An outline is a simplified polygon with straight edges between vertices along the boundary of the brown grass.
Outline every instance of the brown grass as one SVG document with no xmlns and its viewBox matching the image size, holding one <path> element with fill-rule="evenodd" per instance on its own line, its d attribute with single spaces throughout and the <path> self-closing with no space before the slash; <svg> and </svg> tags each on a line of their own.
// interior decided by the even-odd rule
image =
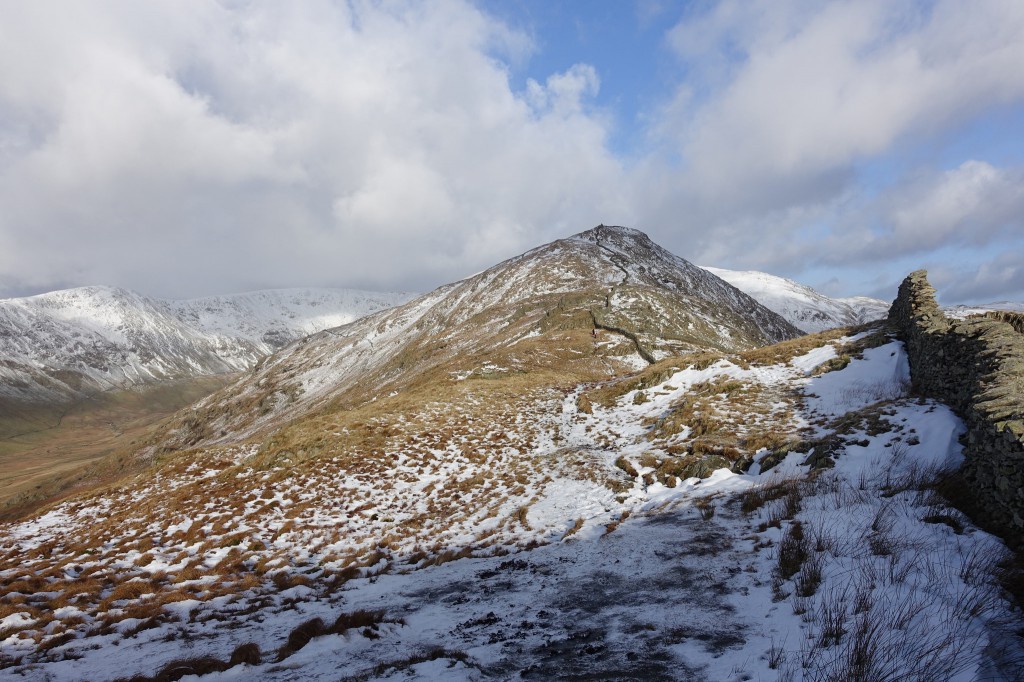
<svg viewBox="0 0 1024 682">
<path fill-rule="evenodd" d="M 175 583 L 180 583 L 200 579 L 206 575 L 205 571 L 197 564 L 190 564 L 185 567 L 174 576 L 173 581 Z"/>
<path fill-rule="evenodd" d="M 601 536 L 603 537 L 609 535 L 615 531 L 620 525 L 628 519 L 631 514 L 630 510 L 626 509 L 620 514 L 619 518 L 606 525 L 605 533 Z"/>
<path fill-rule="evenodd" d="M 138 579 L 122 583 L 116 587 L 108 597 L 111 602 L 128 599 L 136 599 L 144 594 L 158 592 L 161 588 L 159 584 L 154 584 L 144 580 Z"/>
<path fill-rule="evenodd" d="M 765 366 L 788 362 L 794 358 L 805 354 L 831 341 L 860 331 L 861 327 L 845 327 L 799 337 L 776 344 L 740 353 L 738 357 L 742 361 L 750 365 Z"/>
<path fill-rule="evenodd" d="M 177 382 L 167 382 L 136 390 L 101 393 L 76 403 L 42 408 L 20 404 L 0 404 L 0 412 L 9 417 L 0 423 L 0 519 L 19 519 L 42 505 L 52 502 L 82 488 L 103 486 L 123 476 L 140 470 L 139 462 L 131 463 L 136 446 L 131 443 L 152 434 L 159 423 L 177 410 L 223 386 L 231 378 L 227 375 Z"/>
<path fill-rule="evenodd" d="M 801 483 L 799 479 L 787 479 L 766 485 L 753 487 L 742 493 L 740 497 L 741 503 L 741 511 L 745 514 L 749 514 L 761 508 L 768 502 L 784 498 L 791 498 L 797 501 L 791 507 L 798 507 L 800 496 L 800 487 Z"/>
<path fill-rule="evenodd" d="M 584 518 L 577 518 L 574 523 L 574 525 L 567 530 L 563 537 L 563 539 L 570 537 L 576 533 L 581 530 L 585 522 Z"/>
</svg>

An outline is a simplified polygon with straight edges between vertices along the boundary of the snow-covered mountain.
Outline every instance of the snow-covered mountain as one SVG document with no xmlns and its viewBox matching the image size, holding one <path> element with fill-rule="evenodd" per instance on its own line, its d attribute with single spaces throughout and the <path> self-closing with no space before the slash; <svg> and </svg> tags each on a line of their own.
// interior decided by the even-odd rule
<svg viewBox="0 0 1024 682">
<path fill-rule="evenodd" d="M 802 331 L 812 333 L 838 327 L 849 326 L 884 318 L 891 303 L 867 297 L 831 298 L 795 281 L 758 271 L 735 271 L 711 267 L 703 268 L 756 299 L 761 304 L 777 313 Z"/>
<path fill-rule="evenodd" d="M 503 372 L 524 372 L 538 364 L 537 344 L 554 344 L 543 351 L 552 367 L 588 367 L 580 377 L 599 367 L 604 376 L 640 367 L 671 355 L 697 351 L 739 351 L 769 344 L 800 335 L 795 327 L 733 286 L 661 248 L 636 229 L 601 226 L 526 252 L 464 280 L 443 286 L 406 304 L 363 318 L 349 325 L 316 334 L 266 359 L 251 375 L 205 402 L 214 431 L 236 433 L 310 412 L 315 406 L 357 390 L 363 401 L 406 389 L 416 380 L 456 375 L 475 365 L 491 365 Z"/>
<path fill-rule="evenodd" d="M 956 305 L 943 307 L 943 310 L 947 317 L 958 319 L 962 319 L 972 315 L 984 314 L 991 311 L 1006 311 L 1024 313 L 1024 302 L 999 301 L 1001 302 L 967 305 Z"/>
<path fill-rule="evenodd" d="M 0 397 L 31 401 L 62 400 L 113 387 L 125 387 L 153 381 L 243 370 L 284 344 L 314 332 L 353 321 L 359 317 L 406 301 L 411 295 L 323 289 L 272 290 L 183 301 L 160 300 L 123 289 L 93 286 L 53 292 L 31 297 L 0 300 Z"/>
<path fill-rule="evenodd" d="M 735 287 L 656 246 L 642 232 L 602 226 L 538 248 L 408 303 L 295 341 L 261 360 L 239 380 L 156 426 L 114 462 L 121 477 L 0 527 L 0 673 L 20 679 L 258 679 L 277 680 L 516 679 L 775 680 L 971 680 L 1020 679 L 1019 620 L 996 582 L 1006 547 L 943 501 L 934 484 L 963 459 L 962 422 L 948 407 L 909 394 L 909 365 L 903 345 L 880 327 L 849 336 L 835 331 L 806 336 Z"/>
</svg>

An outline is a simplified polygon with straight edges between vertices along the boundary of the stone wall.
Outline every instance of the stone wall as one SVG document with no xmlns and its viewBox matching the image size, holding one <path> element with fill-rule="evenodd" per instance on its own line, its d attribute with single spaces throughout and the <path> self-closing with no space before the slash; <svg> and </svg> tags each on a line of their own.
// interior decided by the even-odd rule
<svg viewBox="0 0 1024 682">
<path fill-rule="evenodd" d="M 1024 546 L 1024 334 L 1020 333 L 1019 320 L 996 315 L 972 317 L 962 320 L 947 319 L 935 301 L 935 291 L 928 282 L 925 270 L 918 270 L 905 279 L 889 312 L 889 322 L 907 346 L 913 387 L 917 393 L 942 401 L 956 410 L 966 423 L 968 431 L 964 439 L 966 461 L 959 475 L 972 511 L 979 522 L 999 533 L 1014 546 Z"/>
</svg>

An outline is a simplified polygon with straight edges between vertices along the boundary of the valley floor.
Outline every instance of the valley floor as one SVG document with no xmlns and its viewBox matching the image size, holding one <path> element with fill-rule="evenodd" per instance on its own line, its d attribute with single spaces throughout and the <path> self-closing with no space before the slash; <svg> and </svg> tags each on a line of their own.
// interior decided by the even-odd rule
<svg viewBox="0 0 1024 682">
<path fill-rule="evenodd" d="M 442 477 L 423 474 L 455 463 L 482 477 L 495 460 L 476 460 L 457 447 L 435 465 L 399 454 L 395 464 L 410 483 L 364 496 L 372 514 L 337 513 L 319 499 L 301 534 L 245 515 L 264 500 L 258 487 L 235 517 L 196 502 L 190 519 L 166 518 L 157 532 L 142 522 L 91 553 L 74 553 L 67 533 L 93 515 L 121 509 L 115 499 L 103 512 L 81 501 L 66 503 L 35 519 L 0 527 L 0 577 L 6 585 L 0 623 L 0 676 L 30 680 L 91 680 L 204 673 L 203 680 L 567 679 L 762 680 L 1024 680 L 1021 615 L 1009 604 L 997 580 L 998 565 L 1008 554 L 1000 541 L 978 529 L 937 495 L 933 482 L 959 463 L 961 423 L 946 406 L 906 396 L 906 361 L 898 341 L 873 346 L 825 374 L 813 371 L 834 360 L 839 339 L 770 365 L 744 366 L 727 360 L 674 373 L 658 383 L 581 411 L 580 392 L 546 400 L 547 409 L 513 444 L 533 465 L 504 489 L 495 484 L 464 498 L 480 514 L 464 514 L 420 536 L 396 537 L 389 553 L 379 526 L 386 515 L 417 520 L 415 500 L 431 502 Z M 791 452 L 769 470 L 765 450 L 745 474 L 719 469 L 706 478 L 668 479 L 650 453 L 651 435 L 696 388 L 710 382 L 758 387 L 760 413 L 799 429 L 816 445 L 810 453 Z M 245 463 L 256 454 L 240 449 L 218 463 L 207 462 L 123 493 L 138 506 L 151 486 L 181 487 L 230 477 L 253 482 L 270 475 Z M 212 568 L 234 547 L 279 567 L 277 589 L 205 576 L 195 558 Z M 357 545 L 375 537 L 380 561 L 355 569 L 341 582 L 326 580 L 340 550 L 319 534 L 345 521 Z M 197 569 L 174 585 L 197 588 L 178 599 L 161 601 L 162 617 L 132 616 L 131 608 L 164 587 L 156 575 Z M 96 600 L 46 590 L 90 571 L 97 578 Z M 324 478 L 265 498 L 278 506 L 310 504 Z M 334 480 L 339 498 L 347 505 L 358 481 L 342 476 Z M 204 544 L 212 533 L 247 535 L 241 543 Z M 475 541 L 486 556 L 459 558 L 458 549 Z M 417 556 L 426 536 L 445 539 L 434 551 Z M 207 529 L 199 538 L 185 537 L 193 525 Z M 492 515 L 475 495 L 495 499 Z M 145 592 L 122 590 L 136 581 Z"/>
<path fill-rule="evenodd" d="M 146 386 L 106 391 L 70 403 L 55 405 L 33 405 L 0 400 L 0 477 L 0 516 L 9 517 L 19 510 L 39 505 L 43 500 L 61 495 L 88 467 L 114 452 L 129 449 L 132 440 L 143 438 L 161 420 L 221 387 L 237 374 L 161 382 Z"/>
</svg>

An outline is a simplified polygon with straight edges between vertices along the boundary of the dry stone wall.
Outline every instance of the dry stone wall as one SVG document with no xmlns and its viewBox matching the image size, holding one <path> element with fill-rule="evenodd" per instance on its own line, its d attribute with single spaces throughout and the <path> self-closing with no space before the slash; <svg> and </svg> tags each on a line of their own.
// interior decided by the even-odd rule
<svg viewBox="0 0 1024 682">
<path fill-rule="evenodd" d="M 918 270 L 905 279 L 889 312 L 889 322 L 906 345 L 910 363 L 913 388 L 919 393 L 946 403 L 956 410 L 964 420 L 968 430 L 964 440 L 966 461 L 959 474 L 973 512 L 983 524 L 998 532 L 1012 545 L 1024 546 L 1024 339 L 1019 320 L 996 315 L 973 317 L 962 320 L 948 319 L 938 305 L 924 270 Z"/>
</svg>

